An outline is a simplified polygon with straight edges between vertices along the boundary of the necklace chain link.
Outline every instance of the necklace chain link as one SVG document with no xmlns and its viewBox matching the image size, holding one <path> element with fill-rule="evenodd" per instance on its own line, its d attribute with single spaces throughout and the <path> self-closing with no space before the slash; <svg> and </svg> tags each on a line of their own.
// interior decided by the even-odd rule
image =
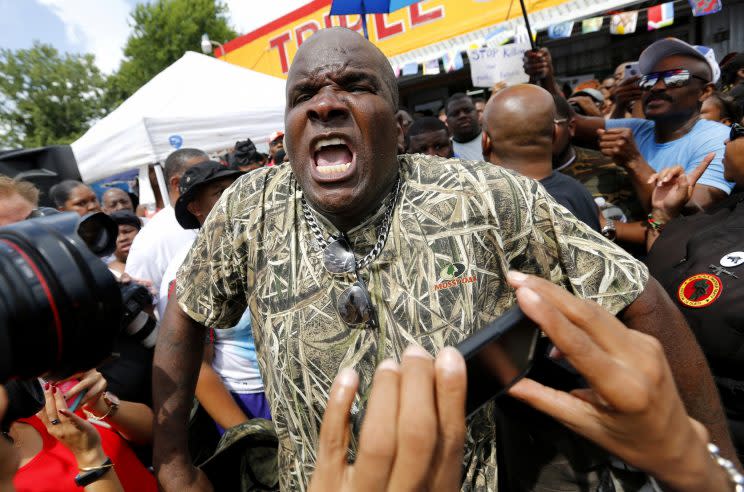
<svg viewBox="0 0 744 492">
<path fill-rule="evenodd" d="M 401 187 L 401 179 L 398 175 L 393 191 L 388 197 L 388 202 L 385 213 L 381 222 L 376 243 L 370 251 L 360 260 L 356 260 L 356 267 L 358 270 L 367 267 L 380 254 L 386 242 L 392 222 L 392 217 Z M 320 245 L 324 247 L 328 245 L 329 241 L 325 239 L 319 224 L 307 203 L 303 195 L 301 198 L 302 211 L 311 231 Z"/>
</svg>

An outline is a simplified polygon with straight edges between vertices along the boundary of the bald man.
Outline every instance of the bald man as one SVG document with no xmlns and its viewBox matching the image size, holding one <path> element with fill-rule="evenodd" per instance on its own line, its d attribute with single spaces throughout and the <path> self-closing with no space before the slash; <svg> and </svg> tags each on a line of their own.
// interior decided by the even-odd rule
<svg viewBox="0 0 744 492">
<path fill-rule="evenodd" d="M 598 210 L 589 191 L 575 179 L 553 170 L 552 161 L 552 150 L 556 143 L 557 125 L 563 122 L 557 119 L 555 103 L 551 94 L 538 86 L 525 84 L 510 87 L 499 92 L 491 98 L 484 109 L 483 122 L 484 132 L 483 145 L 483 154 L 486 161 L 511 169 L 523 175 L 539 181 L 555 200 L 596 231 L 600 232 Z"/>
<path fill-rule="evenodd" d="M 731 449 L 724 416 L 705 359 L 681 316 L 642 264 L 592 231 L 553 200 L 533 181 L 485 162 L 447 159 L 419 154 L 397 156 L 399 91 L 390 62 L 378 48 L 354 31 L 336 28 L 319 30 L 299 47 L 288 73 L 285 110 L 286 146 L 290 163 L 251 171 L 226 190 L 210 213 L 176 278 L 176 302 L 169 302 L 159 334 L 153 368 L 154 432 L 154 465 L 163 491 L 210 490 L 205 472 L 193 466 L 188 450 L 188 422 L 208 329 L 234 326 L 248 307 L 251 311 L 256 351 L 279 441 L 278 471 L 281 490 L 305 490 L 318 459 L 328 458 L 327 448 L 318 449 L 321 421 L 332 382 L 340 368 L 355 367 L 360 385 L 355 424 L 365 412 L 370 393 L 381 387 L 373 369 L 385 358 L 401 359 L 406 343 L 416 344 L 400 372 L 424 375 L 422 363 L 448 345 L 456 345 L 505 312 L 514 302 L 514 292 L 505 279 L 507 267 L 535 273 L 605 307 L 629 325 L 660 338 L 692 416 L 704 422 L 725 452 Z M 401 446 L 413 447 L 417 461 L 401 468 L 399 490 L 454 490 L 460 481 L 464 490 L 496 490 L 497 435 L 491 405 L 480 409 L 465 423 L 462 407 L 450 406 L 453 397 L 434 409 L 434 386 L 414 383 L 401 389 L 418 410 L 412 419 L 398 418 L 398 403 L 388 400 L 386 422 L 402 426 Z M 422 438 L 439 445 L 436 453 L 463 461 L 463 467 L 428 469 L 434 458 L 416 451 Z M 584 461 L 565 463 L 560 471 L 583 485 L 552 490 L 596 490 L 596 481 L 585 475 Z M 442 418 L 441 436 L 421 431 L 419 424 Z M 444 474 L 451 483 L 448 487 L 430 486 L 429 481 Z M 357 457 L 357 432 L 349 429 L 351 454 Z M 466 450 L 452 437 L 468 432 Z M 384 488 L 377 477 L 370 477 L 369 488 Z M 387 427 L 372 429 L 378 435 L 391 435 Z M 345 265 L 339 265 L 340 251 L 347 251 Z M 616 479 L 608 469 L 601 478 Z M 335 446 L 347 448 L 342 436 Z"/>
<path fill-rule="evenodd" d="M 124 210 L 134 212 L 134 207 L 130 196 L 123 190 L 119 188 L 113 187 L 104 192 L 102 199 L 102 211 L 107 214 L 110 214 L 117 211 Z"/>
</svg>

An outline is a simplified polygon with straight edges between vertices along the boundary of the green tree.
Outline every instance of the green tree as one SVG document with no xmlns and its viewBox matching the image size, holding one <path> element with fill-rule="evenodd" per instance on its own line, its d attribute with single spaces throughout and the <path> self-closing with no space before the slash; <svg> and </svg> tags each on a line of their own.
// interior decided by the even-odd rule
<svg viewBox="0 0 744 492">
<path fill-rule="evenodd" d="M 0 148 L 34 147 L 72 142 L 86 131 L 92 122 L 106 114 L 106 108 L 102 97 L 106 88 L 106 79 L 95 65 L 93 55 L 62 55 L 52 46 L 35 42 L 31 48 L 18 50 L 0 49 Z"/>
<path fill-rule="evenodd" d="M 188 50 L 199 51 L 202 33 L 207 33 L 211 39 L 222 42 L 235 38 L 237 34 L 229 26 L 226 18 L 227 6 L 213 0 L 155 0 L 149 3 L 142 3 L 137 5 L 131 15 L 132 31 L 124 49 L 125 57 L 118 72 L 111 77 L 110 90 L 106 97 L 113 103 L 121 102 L 132 94 L 161 71 L 181 57 Z"/>
</svg>

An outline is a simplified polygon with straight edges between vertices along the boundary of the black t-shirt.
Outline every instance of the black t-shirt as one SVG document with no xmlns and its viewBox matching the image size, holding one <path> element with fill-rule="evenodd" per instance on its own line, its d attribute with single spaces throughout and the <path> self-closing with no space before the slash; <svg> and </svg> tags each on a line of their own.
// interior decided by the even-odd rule
<svg viewBox="0 0 744 492">
<path fill-rule="evenodd" d="M 590 193 L 582 184 L 575 179 L 565 175 L 559 172 L 553 171 L 551 175 L 540 180 L 540 182 L 546 190 L 555 200 L 566 208 L 582 221 L 598 232 L 601 230 L 598 215 L 598 209 Z"/>
<path fill-rule="evenodd" d="M 142 403 L 152 406 L 152 397 L 151 386 L 154 349 L 145 347 L 139 342 L 124 334 L 120 334 L 116 342 L 114 351 L 119 354 L 117 358 L 101 366 L 99 370 L 107 381 L 107 389 L 122 400 Z"/>
<path fill-rule="evenodd" d="M 645 261 L 651 273 L 662 285 L 685 316 L 704 352 L 715 375 L 744 380 L 744 193 L 732 196 L 709 212 L 675 219 L 668 224 L 654 244 Z M 733 275 L 722 272 L 716 273 L 716 268 L 723 268 Z"/>
</svg>

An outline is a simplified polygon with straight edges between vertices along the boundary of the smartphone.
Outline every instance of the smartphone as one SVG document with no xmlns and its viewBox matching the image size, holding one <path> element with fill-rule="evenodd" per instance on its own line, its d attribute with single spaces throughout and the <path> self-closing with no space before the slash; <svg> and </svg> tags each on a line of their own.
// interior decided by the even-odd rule
<svg viewBox="0 0 744 492">
<path fill-rule="evenodd" d="M 67 402 L 68 407 L 70 411 L 75 412 L 79 407 L 84 397 L 88 390 L 84 390 L 79 393 L 75 395 L 73 400 Z M 64 396 L 65 392 L 71 389 L 75 386 L 80 382 L 78 379 L 69 379 L 57 385 L 58 390 Z"/>
<path fill-rule="evenodd" d="M 626 64 L 624 68 L 624 75 L 623 80 L 628 79 L 628 78 L 641 75 L 639 67 L 639 63 L 638 61 Z"/>
<path fill-rule="evenodd" d="M 517 304 L 494 321 L 457 345 L 466 362 L 467 380 L 466 413 L 468 418 L 483 405 L 500 395 L 527 373 L 533 362 L 540 333 L 538 325 L 524 314 Z"/>
</svg>

